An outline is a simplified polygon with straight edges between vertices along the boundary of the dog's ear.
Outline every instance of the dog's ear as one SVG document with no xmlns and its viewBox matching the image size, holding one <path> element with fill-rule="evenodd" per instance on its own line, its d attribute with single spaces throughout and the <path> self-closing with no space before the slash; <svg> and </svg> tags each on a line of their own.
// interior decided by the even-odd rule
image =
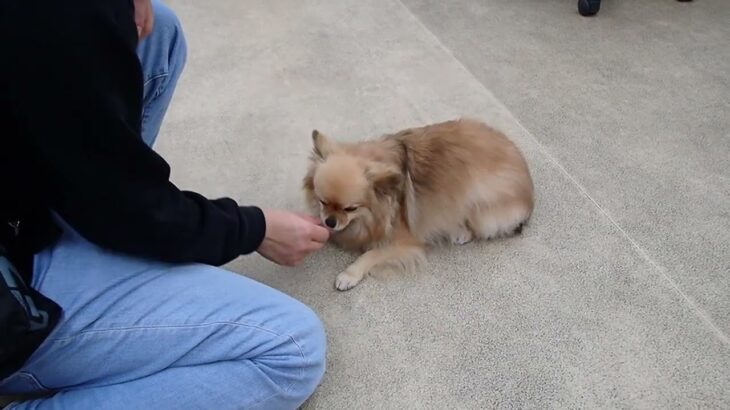
<svg viewBox="0 0 730 410">
<path fill-rule="evenodd" d="M 321 133 L 316 129 L 312 131 L 313 151 L 314 156 L 319 159 L 322 160 L 326 159 L 336 148 L 336 143 L 328 137 Z"/>
<path fill-rule="evenodd" d="M 397 189 L 402 185 L 403 177 L 401 170 L 392 165 L 377 162 L 366 165 L 366 175 L 378 195 L 386 195 Z"/>
</svg>

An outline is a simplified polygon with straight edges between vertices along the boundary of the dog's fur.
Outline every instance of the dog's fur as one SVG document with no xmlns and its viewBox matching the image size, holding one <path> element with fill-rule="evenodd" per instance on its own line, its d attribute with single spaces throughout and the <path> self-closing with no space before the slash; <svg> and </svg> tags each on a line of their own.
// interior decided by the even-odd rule
<svg viewBox="0 0 730 410">
<path fill-rule="evenodd" d="M 456 244 L 463 244 L 475 239 L 486 239 L 519 233 L 533 211 L 533 184 L 526 162 L 517 147 L 501 133 L 480 122 L 469 119 L 460 119 L 402 131 L 373 140 L 353 143 L 336 142 L 315 130 L 312 135 L 314 147 L 309 169 L 303 182 L 306 199 L 313 212 L 319 213 L 323 223 L 331 225 L 333 241 L 344 248 L 364 253 L 350 266 L 337 276 L 335 284 L 338 290 L 346 290 L 355 286 L 368 274 L 390 269 L 412 269 L 425 259 L 425 247 L 445 239 Z"/>
</svg>

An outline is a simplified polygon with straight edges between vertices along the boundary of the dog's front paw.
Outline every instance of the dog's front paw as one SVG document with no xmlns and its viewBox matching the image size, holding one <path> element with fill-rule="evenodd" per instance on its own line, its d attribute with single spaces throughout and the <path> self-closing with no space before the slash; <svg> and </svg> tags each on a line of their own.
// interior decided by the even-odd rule
<svg viewBox="0 0 730 410">
<path fill-rule="evenodd" d="M 468 243 L 473 240 L 473 235 L 472 231 L 468 228 L 463 226 L 456 231 L 451 234 L 451 242 L 455 245 L 463 245 Z"/>
<path fill-rule="evenodd" d="M 364 275 L 358 273 L 351 270 L 347 270 L 337 275 L 335 283 L 336 288 L 341 291 L 345 291 L 353 288 L 362 280 Z"/>
</svg>

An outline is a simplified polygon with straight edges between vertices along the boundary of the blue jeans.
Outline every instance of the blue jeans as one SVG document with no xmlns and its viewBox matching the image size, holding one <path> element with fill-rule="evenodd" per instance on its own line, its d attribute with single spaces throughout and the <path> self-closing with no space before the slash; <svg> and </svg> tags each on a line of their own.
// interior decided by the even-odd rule
<svg viewBox="0 0 730 410">
<path fill-rule="evenodd" d="M 63 309 L 62 320 L 53 332 L 17 373 L 0 382 L 0 394 L 33 395 L 37 398 L 11 404 L 13 409 L 286 409 L 297 408 L 314 391 L 325 371 L 325 333 L 317 316 L 305 305 L 273 289 L 244 277 L 215 267 L 197 264 L 175 265 L 132 257 L 103 249 L 87 241 L 59 218 L 65 233 L 57 244 L 36 255 L 32 286 L 58 303 Z M 185 41 L 178 21 L 172 12 L 160 3 L 153 3 L 155 10 L 154 32 L 138 47 L 145 78 L 143 124 L 143 138 L 151 145 L 155 139 L 185 60 Z"/>
</svg>

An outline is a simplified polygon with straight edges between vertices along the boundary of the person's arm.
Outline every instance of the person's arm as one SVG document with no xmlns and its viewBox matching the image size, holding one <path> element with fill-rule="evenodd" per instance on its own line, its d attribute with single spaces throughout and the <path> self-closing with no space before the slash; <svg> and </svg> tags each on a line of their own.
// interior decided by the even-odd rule
<svg viewBox="0 0 730 410">
<path fill-rule="evenodd" d="M 13 114 L 21 124 L 30 152 L 35 153 L 32 164 L 47 195 L 46 202 L 87 239 L 102 246 L 128 253 L 173 262 L 200 262 L 219 265 L 256 250 L 264 238 L 266 226 L 263 212 L 258 207 L 240 207 L 231 199 L 209 200 L 198 194 L 179 190 L 169 179 L 169 168 L 165 161 L 144 144 L 140 136 L 140 124 L 142 87 L 141 72 L 135 51 L 138 36 L 129 0 L 110 0 L 102 2 L 82 0 L 69 3 L 48 1 L 15 2 L 7 7 L 17 7 L 16 15 L 27 17 L 5 29 L 6 63 L 12 62 L 10 96 L 17 110 Z"/>
</svg>

